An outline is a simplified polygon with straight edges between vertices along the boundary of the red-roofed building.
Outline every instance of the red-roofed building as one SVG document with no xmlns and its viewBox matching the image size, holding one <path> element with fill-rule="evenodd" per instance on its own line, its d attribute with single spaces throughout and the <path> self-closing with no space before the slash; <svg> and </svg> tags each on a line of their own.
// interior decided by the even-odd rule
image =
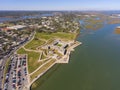
<svg viewBox="0 0 120 90">
<path fill-rule="evenodd" d="M 6 32 L 7 31 L 12 29 L 6 28 L 1 28 L 1 30 Z"/>
</svg>

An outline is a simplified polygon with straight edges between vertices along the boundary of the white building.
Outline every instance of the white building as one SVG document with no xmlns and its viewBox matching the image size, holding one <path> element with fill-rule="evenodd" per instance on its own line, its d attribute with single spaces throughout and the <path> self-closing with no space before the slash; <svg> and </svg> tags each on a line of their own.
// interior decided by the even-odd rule
<svg viewBox="0 0 120 90">
<path fill-rule="evenodd" d="M 7 27 L 7 29 L 13 29 L 17 30 L 22 29 L 26 27 L 25 25 L 17 25 L 15 26 Z"/>
</svg>

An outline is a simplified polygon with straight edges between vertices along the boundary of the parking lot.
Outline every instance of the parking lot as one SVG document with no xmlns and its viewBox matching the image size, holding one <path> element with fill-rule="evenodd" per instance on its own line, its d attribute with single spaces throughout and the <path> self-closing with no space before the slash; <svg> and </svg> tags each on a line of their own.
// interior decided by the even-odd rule
<svg viewBox="0 0 120 90">
<path fill-rule="evenodd" d="M 26 59 L 27 61 L 27 55 L 18 55 L 16 54 L 12 57 L 11 58 L 10 64 L 9 64 L 7 73 L 5 79 L 4 86 L 4 90 L 25 90 L 22 88 L 24 88 L 28 85 L 28 81 L 27 74 L 28 76 L 27 68 L 27 64 Z"/>
</svg>

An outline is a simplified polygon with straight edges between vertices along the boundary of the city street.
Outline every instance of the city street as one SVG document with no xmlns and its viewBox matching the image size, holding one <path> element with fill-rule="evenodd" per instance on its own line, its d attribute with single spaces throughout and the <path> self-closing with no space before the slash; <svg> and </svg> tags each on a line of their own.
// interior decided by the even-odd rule
<svg viewBox="0 0 120 90">
<path fill-rule="evenodd" d="M 35 33 L 35 32 L 31 34 L 31 38 L 30 36 L 27 41 L 25 41 L 14 49 L 14 50 L 9 53 L 8 55 L 4 56 L 5 57 L 1 60 L 0 69 L 0 90 L 3 90 L 3 81 L 4 73 L 4 69 L 6 65 L 6 63 L 9 57 L 10 58 L 12 55 L 13 54 L 17 51 L 15 50 L 17 50 L 22 46 L 31 40 L 32 40 Z"/>
</svg>

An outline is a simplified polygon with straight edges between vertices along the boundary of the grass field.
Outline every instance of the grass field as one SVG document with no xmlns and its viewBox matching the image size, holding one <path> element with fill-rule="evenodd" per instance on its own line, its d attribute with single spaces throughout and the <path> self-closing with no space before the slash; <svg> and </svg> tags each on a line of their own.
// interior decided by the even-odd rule
<svg viewBox="0 0 120 90">
<path fill-rule="evenodd" d="M 41 65 L 42 65 L 42 62 L 38 63 L 39 58 L 40 54 L 40 53 L 29 51 L 25 51 L 22 47 L 20 50 L 19 49 L 17 53 L 20 54 L 27 54 L 28 56 L 28 67 L 29 73 L 31 73 L 35 70 Z"/>
<path fill-rule="evenodd" d="M 7 73 L 9 64 L 11 63 L 11 62 L 9 57 L 6 63 L 5 70 L 5 75 Z"/>
<path fill-rule="evenodd" d="M 41 58 L 41 59 L 45 59 L 46 57 L 43 53 L 42 51 Z"/>
<path fill-rule="evenodd" d="M 76 36 L 76 34 L 68 33 L 59 32 L 55 33 L 50 33 L 52 34 L 46 33 L 41 33 L 37 32 L 34 39 L 26 45 L 25 46 L 26 49 L 36 50 L 36 48 L 44 44 L 46 42 L 39 39 L 42 39 L 47 40 L 49 44 L 50 43 L 55 39 L 53 38 L 58 38 L 66 40 L 74 40 Z"/>
<path fill-rule="evenodd" d="M 48 55 L 48 49 L 44 49 L 46 50 L 43 50 L 45 55 Z"/>
<path fill-rule="evenodd" d="M 11 62 L 9 57 L 8 60 L 7 60 L 4 72 L 3 83 L 5 80 L 5 78 L 8 71 L 9 65 Z"/>
<path fill-rule="evenodd" d="M 26 45 L 25 48 L 28 49 L 36 50 L 36 48 L 44 44 L 45 42 L 41 40 L 37 39 L 34 39 Z"/>
<path fill-rule="evenodd" d="M 40 38 L 44 38 L 42 39 L 48 40 L 54 38 L 59 38 L 67 40 L 74 40 L 76 38 L 76 34 L 68 33 L 60 32 L 56 32 L 58 33 L 50 33 L 52 34 L 46 33 L 36 33 L 36 36 L 34 37 Z"/>
<path fill-rule="evenodd" d="M 47 63 L 41 68 L 36 72 L 30 76 L 31 80 L 31 81 L 35 78 L 40 74 L 44 72 L 46 70 L 55 62 L 55 60 L 51 60 Z"/>
</svg>

